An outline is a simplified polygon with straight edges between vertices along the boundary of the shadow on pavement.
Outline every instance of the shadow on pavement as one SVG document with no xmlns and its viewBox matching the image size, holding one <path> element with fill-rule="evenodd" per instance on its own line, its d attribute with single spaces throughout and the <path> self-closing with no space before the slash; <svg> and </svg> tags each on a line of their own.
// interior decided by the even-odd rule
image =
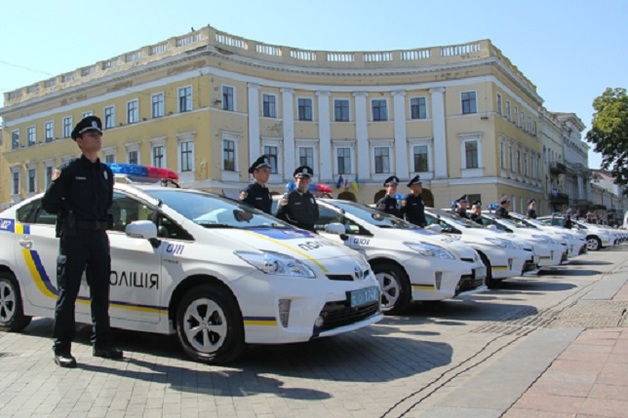
<svg viewBox="0 0 628 418">
<path fill-rule="evenodd" d="M 519 319 L 529 316 L 535 315 L 539 312 L 535 306 L 527 305 L 504 303 L 494 303 L 490 301 L 491 293 L 485 293 L 472 296 L 474 297 L 463 300 L 450 300 L 444 301 L 439 304 L 416 304 L 407 312 L 406 316 L 398 318 L 409 323 L 431 323 L 443 325 L 465 325 L 470 322 L 475 321 L 507 321 Z M 490 297 L 485 299 L 484 295 Z"/>
<path fill-rule="evenodd" d="M 570 260 L 570 263 L 566 266 L 577 266 L 596 265 L 613 265 L 614 263 L 606 261 L 596 260 L 574 259 L 576 260 Z"/>
<path fill-rule="evenodd" d="M 599 274 L 602 274 L 602 272 L 598 270 L 580 269 L 558 269 L 554 270 L 543 270 L 540 275 L 561 276 L 591 276 Z"/>
</svg>

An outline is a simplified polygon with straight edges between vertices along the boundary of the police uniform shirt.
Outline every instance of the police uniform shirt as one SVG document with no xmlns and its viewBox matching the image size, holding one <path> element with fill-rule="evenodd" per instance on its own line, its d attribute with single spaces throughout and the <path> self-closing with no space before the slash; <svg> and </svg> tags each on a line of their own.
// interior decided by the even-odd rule
<svg viewBox="0 0 628 418">
<path fill-rule="evenodd" d="M 412 223 L 421 227 L 426 227 L 426 222 L 424 210 L 424 203 L 420 196 L 411 193 L 406 196 L 404 202 L 403 202 L 401 211 L 407 221 Z"/>
<path fill-rule="evenodd" d="M 469 218 L 466 208 L 458 207 L 455 209 L 455 213 L 464 218 Z"/>
<path fill-rule="evenodd" d="M 246 203 L 255 208 L 263 211 L 269 214 L 271 213 L 272 197 L 268 188 L 256 182 L 254 182 L 245 189 L 240 193 L 240 200 L 245 203 Z"/>
<path fill-rule="evenodd" d="M 496 216 L 502 218 L 509 219 L 511 218 L 508 212 L 505 208 L 500 206 L 496 211 L 495 214 Z"/>
<path fill-rule="evenodd" d="M 537 217 L 536 210 L 534 209 L 528 209 L 527 213 L 527 217 L 531 219 L 536 219 Z"/>
<path fill-rule="evenodd" d="M 398 217 L 401 218 L 402 216 L 401 207 L 399 203 L 396 198 L 389 195 L 385 195 L 384 197 L 379 200 L 376 207 L 379 210 Z"/>
<path fill-rule="evenodd" d="M 296 189 L 284 195 L 279 205 L 276 216 L 278 218 L 303 229 L 314 231 L 314 226 L 318 220 L 319 216 L 319 208 L 313 195 L 307 191 L 303 193 Z"/>
<path fill-rule="evenodd" d="M 83 155 L 81 157 L 72 160 L 60 166 L 42 200 L 42 206 L 48 213 L 55 214 L 62 210 L 72 211 L 77 221 L 88 221 L 107 222 L 108 211 L 112 204 L 114 176 L 110 168 L 98 160 L 94 164 Z"/>
<path fill-rule="evenodd" d="M 474 213 L 472 213 L 469 218 L 471 220 L 479 224 L 479 225 L 483 225 L 482 219 L 481 215 Z"/>
</svg>

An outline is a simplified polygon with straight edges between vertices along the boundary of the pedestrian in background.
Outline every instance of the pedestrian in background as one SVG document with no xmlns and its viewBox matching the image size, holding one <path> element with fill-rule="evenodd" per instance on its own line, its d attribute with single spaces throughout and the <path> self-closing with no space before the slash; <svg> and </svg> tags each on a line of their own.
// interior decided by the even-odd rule
<svg viewBox="0 0 628 418">
<path fill-rule="evenodd" d="M 271 167 L 269 159 L 266 155 L 262 155 L 249 167 L 248 172 L 253 176 L 254 182 L 250 184 L 246 189 L 242 190 L 239 197 L 241 201 L 250 205 L 269 214 L 271 213 L 272 197 L 269 190 L 266 185 L 270 175 L 270 167 Z"/>
<path fill-rule="evenodd" d="M 401 206 L 399 201 L 395 198 L 400 180 L 394 175 L 387 178 L 384 183 L 384 187 L 386 188 L 386 194 L 377 202 L 376 207 L 379 210 L 401 218 L 402 217 Z"/>
<path fill-rule="evenodd" d="M 420 196 L 422 192 L 422 183 L 418 174 L 410 180 L 410 181 L 407 185 L 411 191 L 402 202 L 401 207 L 401 212 L 407 221 L 421 227 L 426 227 L 425 210 L 425 204 Z"/>
<path fill-rule="evenodd" d="M 296 185 L 295 189 L 285 194 L 280 201 L 276 215 L 276 217 L 300 228 L 311 231 L 315 231 L 314 227 L 319 217 L 319 209 L 315 199 L 308 189 L 312 179 L 313 169 L 306 165 L 302 165 L 295 170 L 293 175 L 295 180 Z"/>
<path fill-rule="evenodd" d="M 535 219 L 537 218 L 536 207 L 536 200 L 531 198 L 528 202 L 528 209 L 526 214 L 526 218 L 531 219 Z"/>
<path fill-rule="evenodd" d="M 57 228 L 59 239 L 59 254 L 57 258 L 57 285 L 58 291 L 53 332 L 54 361 L 61 367 L 76 367 L 76 360 L 71 353 L 71 344 L 75 336 L 75 304 L 84 271 L 90 290 L 93 329 L 91 340 L 94 356 L 116 359 L 123 358 L 123 352 L 111 344 L 110 338 L 109 299 L 110 254 L 109 241 L 106 231 L 110 223 L 109 214 L 113 198 L 113 173 L 109 167 L 99 161 L 98 154 L 102 145 L 102 122 L 97 116 L 88 116 L 80 121 L 73 129 L 71 136 L 81 151 L 81 156 L 66 163 L 54 172 L 51 182 L 42 200 L 42 206 L 49 213 L 57 214 Z"/>
</svg>

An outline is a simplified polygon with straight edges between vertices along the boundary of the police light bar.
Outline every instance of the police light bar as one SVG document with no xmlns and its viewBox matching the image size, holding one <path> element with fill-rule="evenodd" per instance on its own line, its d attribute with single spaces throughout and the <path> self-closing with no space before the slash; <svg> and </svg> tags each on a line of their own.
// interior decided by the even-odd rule
<svg viewBox="0 0 628 418">
<path fill-rule="evenodd" d="M 170 169 L 155 167 L 135 164 L 121 163 L 107 163 L 114 174 L 123 175 L 128 176 L 131 180 L 139 181 L 151 179 L 155 181 L 166 179 L 178 181 L 178 174 Z"/>
<path fill-rule="evenodd" d="M 308 186 L 308 190 L 312 193 L 328 194 L 332 194 L 333 191 L 331 187 L 327 185 L 320 183 L 312 183 Z M 296 185 L 294 181 L 290 181 L 290 182 L 286 184 L 285 188 L 289 191 L 293 191 L 296 187 Z"/>
</svg>

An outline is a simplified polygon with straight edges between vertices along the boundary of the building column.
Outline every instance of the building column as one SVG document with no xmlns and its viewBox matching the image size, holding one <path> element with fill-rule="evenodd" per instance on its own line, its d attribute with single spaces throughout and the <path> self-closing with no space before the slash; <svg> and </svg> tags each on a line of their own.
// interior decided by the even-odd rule
<svg viewBox="0 0 628 418">
<path fill-rule="evenodd" d="M 316 95 L 318 98 L 318 116 L 319 138 L 319 178 L 321 182 L 333 182 L 333 167 L 332 162 L 333 160 L 331 146 L 331 133 L 330 122 L 331 118 L 330 113 L 330 91 L 316 91 Z"/>
<path fill-rule="evenodd" d="M 446 128 L 444 94 L 445 90 L 444 86 L 430 89 L 432 109 L 432 118 L 434 141 L 434 174 L 435 178 L 447 178 L 448 169 L 447 154 Z"/>
<path fill-rule="evenodd" d="M 284 180 L 292 179 L 294 171 L 296 167 L 295 162 L 295 149 L 294 126 L 294 90 L 289 88 L 281 88 L 280 91 L 282 94 L 283 124 L 283 128 L 284 176 Z"/>
<path fill-rule="evenodd" d="M 409 177 L 408 160 L 407 131 L 406 133 L 406 118 L 405 91 L 393 91 L 394 119 L 394 134 L 395 171 L 396 175 L 400 178 L 404 179 Z"/>
<path fill-rule="evenodd" d="M 367 92 L 356 92 L 352 94 L 354 96 L 356 132 L 357 150 L 357 174 L 360 179 L 370 179 L 369 168 L 369 146 L 368 137 L 367 114 L 367 107 L 366 98 L 368 94 Z"/>
<path fill-rule="evenodd" d="M 249 158 L 249 164 L 252 164 L 259 156 L 261 154 L 260 149 L 260 106 L 259 97 L 260 85 L 253 83 L 247 83 L 248 91 L 248 114 Z"/>
</svg>

